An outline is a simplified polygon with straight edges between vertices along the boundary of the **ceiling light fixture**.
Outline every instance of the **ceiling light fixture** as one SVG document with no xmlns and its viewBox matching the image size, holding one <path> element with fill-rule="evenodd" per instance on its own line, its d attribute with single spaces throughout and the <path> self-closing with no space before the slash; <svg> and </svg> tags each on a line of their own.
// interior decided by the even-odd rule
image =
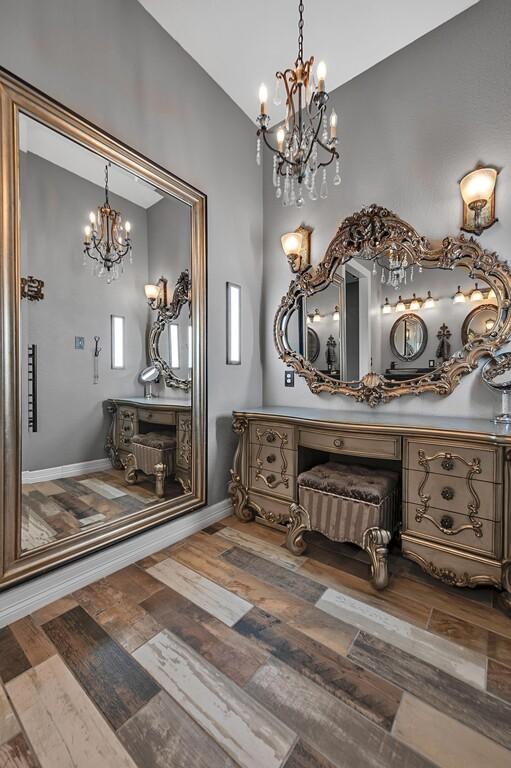
<svg viewBox="0 0 511 768">
<path fill-rule="evenodd" d="M 276 147 L 269 142 L 268 92 L 264 83 L 260 85 L 259 93 L 260 113 L 256 121 L 258 126 L 256 160 L 261 165 L 261 136 L 266 146 L 273 152 L 273 182 L 276 198 L 282 198 L 283 205 L 304 206 L 303 185 L 307 189 L 311 200 L 318 200 L 316 176 L 321 170 L 319 197 L 325 199 L 328 195 L 327 169 L 335 160 L 335 172 L 333 183 L 336 187 L 341 183 L 339 154 L 336 147 L 338 142 L 337 134 L 338 118 L 333 108 L 328 119 L 326 113 L 328 94 L 325 89 L 326 69 L 324 62 L 319 63 L 316 70 L 317 86 L 313 81 L 312 70 L 315 57 L 303 61 L 303 22 L 304 3 L 300 2 L 298 8 L 299 16 L 298 33 L 298 55 L 293 66 L 276 73 L 274 103 L 277 107 L 282 103 L 281 86 L 284 85 L 286 114 L 284 124 L 276 132 Z"/>
<path fill-rule="evenodd" d="M 109 177 L 109 165 L 105 165 L 105 202 L 97 210 L 97 214 L 90 212 L 89 217 L 90 224 L 84 227 L 84 254 L 83 265 L 87 265 L 87 257 L 95 261 L 93 274 L 99 278 L 106 277 L 107 284 L 117 279 L 124 269 L 124 258 L 129 255 L 129 262 L 132 263 L 132 242 L 130 237 L 131 227 L 129 220 L 123 224 L 121 214 L 110 206 L 108 185 Z"/>
</svg>

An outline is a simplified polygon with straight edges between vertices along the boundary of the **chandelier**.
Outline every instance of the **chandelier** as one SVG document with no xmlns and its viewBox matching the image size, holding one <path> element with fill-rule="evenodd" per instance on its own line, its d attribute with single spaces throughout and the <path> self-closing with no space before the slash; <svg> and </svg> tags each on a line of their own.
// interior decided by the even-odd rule
<svg viewBox="0 0 511 768">
<path fill-rule="evenodd" d="M 382 285 L 386 285 L 396 290 L 403 285 L 406 285 L 408 281 L 413 282 L 414 276 L 414 269 L 416 266 L 420 274 L 422 271 L 422 266 L 415 257 L 411 255 L 407 249 L 400 248 L 394 243 L 380 252 L 375 253 L 368 250 L 363 251 L 358 255 L 365 260 L 371 260 L 373 263 L 372 274 L 376 275 L 379 267 L 381 270 L 380 281 Z"/>
<path fill-rule="evenodd" d="M 293 67 L 277 72 L 273 102 L 278 107 L 282 102 L 281 89 L 284 85 L 286 114 L 284 122 L 276 131 L 276 146 L 272 146 L 269 139 L 269 129 L 270 119 L 267 108 L 268 91 L 263 82 L 259 90 L 260 113 L 256 121 L 258 126 L 256 160 L 261 165 L 261 138 L 273 153 L 273 182 L 276 198 L 282 198 L 283 205 L 302 207 L 304 203 L 304 186 L 311 200 L 317 200 L 319 183 L 319 197 L 325 199 L 328 195 L 327 169 L 335 160 L 335 172 L 333 183 L 336 187 L 341 183 L 339 154 L 337 150 L 337 113 L 332 109 L 328 120 L 326 110 L 328 95 L 325 89 L 326 67 L 323 61 L 319 63 L 316 70 L 317 84 L 313 80 L 312 72 L 314 57 L 303 61 L 303 22 L 304 3 L 299 2 L 298 54 Z"/>
<path fill-rule="evenodd" d="M 109 177 L 109 166 L 105 165 L 105 202 L 97 210 L 97 214 L 90 212 L 89 217 L 90 224 L 85 226 L 84 251 L 83 265 L 88 265 L 87 257 L 94 261 L 93 274 L 99 278 L 106 277 L 106 282 L 110 283 L 118 278 L 120 273 L 124 272 L 124 258 L 129 255 L 129 262 L 132 263 L 132 242 L 130 236 L 131 226 L 129 221 L 122 222 L 121 214 L 110 206 L 108 185 Z"/>
</svg>

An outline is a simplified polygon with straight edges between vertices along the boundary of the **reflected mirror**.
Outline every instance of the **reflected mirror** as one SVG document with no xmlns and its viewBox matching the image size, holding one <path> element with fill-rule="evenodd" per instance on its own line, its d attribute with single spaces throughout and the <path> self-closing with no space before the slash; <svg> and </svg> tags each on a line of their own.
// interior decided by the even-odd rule
<svg viewBox="0 0 511 768">
<path fill-rule="evenodd" d="M 423 352 L 427 343 L 428 335 L 427 328 L 422 318 L 417 315 L 406 313 L 396 320 L 390 332 L 390 342 L 392 353 L 401 360 L 406 361 L 411 361 L 417 359 Z"/>
<path fill-rule="evenodd" d="M 189 277 L 191 273 L 191 207 L 123 167 L 77 143 L 22 113 L 19 119 L 19 174 L 20 178 L 21 276 L 44 281 L 44 296 L 20 299 L 21 334 L 22 470 L 21 552 L 26 552 L 132 518 L 160 502 L 179 498 L 192 489 L 192 405 L 191 401 L 192 333 Z M 168 287 L 148 306 L 143 287 L 150 285 L 162 274 Z"/>
</svg>

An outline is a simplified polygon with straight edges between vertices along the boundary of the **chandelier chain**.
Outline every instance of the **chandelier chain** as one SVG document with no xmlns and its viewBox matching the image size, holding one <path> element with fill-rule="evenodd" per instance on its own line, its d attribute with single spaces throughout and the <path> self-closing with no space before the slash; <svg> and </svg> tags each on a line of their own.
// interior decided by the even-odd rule
<svg viewBox="0 0 511 768">
<path fill-rule="evenodd" d="M 303 32 L 304 22 L 303 17 L 304 7 L 304 3 L 300 0 L 299 7 L 299 19 L 298 28 L 299 32 L 298 39 L 298 60 L 303 64 Z"/>
</svg>

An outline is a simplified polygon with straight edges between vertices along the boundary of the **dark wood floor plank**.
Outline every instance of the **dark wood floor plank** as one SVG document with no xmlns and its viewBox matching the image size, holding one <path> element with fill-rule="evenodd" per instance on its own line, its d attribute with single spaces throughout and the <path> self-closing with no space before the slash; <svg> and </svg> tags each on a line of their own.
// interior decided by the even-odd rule
<svg viewBox="0 0 511 768">
<path fill-rule="evenodd" d="M 254 608 L 234 625 L 234 629 L 246 637 L 253 638 L 263 645 L 272 655 L 324 688 L 331 694 L 385 729 L 390 731 L 402 697 L 402 691 L 395 686 L 299 632 L 258 609 Z"/>
<path fill-rule="evenodd" d="M 161 582 L 135 565 L 130 565 L 104 578 L 105 583 L 112 586 L 120 592 L 124 593 L 129 600 L 138 604 L 164 587 Z"/>
<path fill-rule="evenodd" d="M 184 598 L 178 600 L 179 610 L 169 607 L 174 601 L 170 594 L 173 590 L 167 589 L 165 593 L 156 595 L 141 605 L 157 606 L 153 609 L 158 616 L 158 623 L 171 631 L 193 649 L 240 686 L 244 685 L 270 654 L 262 650 L 256 643 L 246 639 L 220 621 L 200 609 L 196 611 L 197 606 Z"/>
<path fill-rule="evenodd" d="M 23 734 L 20 733 L 0 746 L 0 768 L 38 768 L 39 765 Z"/>
<path fill-rule="evenodd" d="M 309 745 L 300 740 L 294 748 L 291 754 L 284 764 L 283 768 L 334 768 L 333 764 L 325 757 Z"/>
<path fill-rule="evenodd" d="M 321 597 L 325 590 L 324 586 L 297 573 L 284 568 L 235 546 L 221 555 L 222 559 L 231 564 L 266 582 L 302 599 L 313 604 Z"/>
<path fill-rule="evenodd" d="M 433 608 L 428 626 L 431 631 L 454 642 L 477 651 L 501 663 L 511 667 L 511 639 L 504 636 L 488 630 L 439 610 Z"/>
<path fill-rule="evenodd" d="M 318 752 L 339 767 L 389 768 L 399 766 L 410 768 L 432 768 L 431 763 L 395 739 L 388 733 L 314 683 L 278 660 L 270 658 L 254 675 L 244 689 L 279 719 L 293 729 Z"/>
<path fill-rule="evenodd" d="M 0 677 L 5 684 L 31 667 L 30 662 L 19 643 L 15 637 L 10 627 L 5 627 L 0 629 Z"/>
<path fill-rule="evenodd" d="M 31 617 L 26 617 L 10 625 L 13 634 L 23 650 L 31 665 L 34 666 L 44 661 L 56 653 L 56 650 L 42 629 L 34 623 Z"/>
<path fill-rule="evenodd" d="M 146 768 L 237 768 L 237 765 L 217 743 L 165 692 L 161 692 L 119 729 L 118 736 L 139 767 Z"/>
<path fill-rule="evenodd" d="M 352 659 L 439 710 L 508 748 L 511 749 L 511 706 L 419 659 L 362 631 L 357 637 L 348 655 Z"/>
<path fill-rule="evenodd" d="M 202 529 L 204 533 L 212 535 L 226 526 L 223 523 L 219 522 L 213 524 Z"/>
<path fill-rule="evenodd" d="M 511 667 L 506 666 L 497 662 L 489 658 L 487 672 L 487 688 L 490 693 L 501 698 L 511 704 Z"/>
<path fill-rule="evenodd" d="M 115 729 L 119 728 L 123 723 L 159 692 L 160 688 L 137 662 L 116 643 L 109 636 L 88 614 L 81 606 L 77 607 L 43 625 L 44 629 L 66 663 L 87 693 Z"/>
</svg>

